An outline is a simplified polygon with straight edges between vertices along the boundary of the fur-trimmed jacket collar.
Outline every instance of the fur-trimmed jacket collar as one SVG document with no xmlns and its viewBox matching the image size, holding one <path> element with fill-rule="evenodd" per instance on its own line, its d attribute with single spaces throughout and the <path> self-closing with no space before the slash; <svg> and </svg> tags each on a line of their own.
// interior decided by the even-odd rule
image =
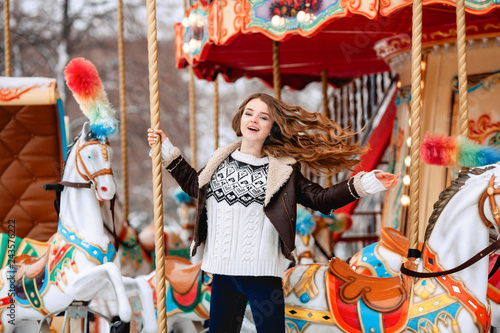
<svg viewBox="0 0 500 333">
<path fill-rule="evenodd" d="M 290 177 L 293 171 L 293 166 L 296 162 L 296 160 L 290 157 L 281 157 L 279 158 L 269 157 L 269 167 L 267 185 L 264 206 L 268 204 L 273 196 Z M 241 140 L 217 149 L 207 163 L 204 169 L 200 172 L 198 180 L 199 186 L 201 188 L 210 182 L 211 177 L 223 161 L 236 150 L 241 147 Z"/>
</svg>

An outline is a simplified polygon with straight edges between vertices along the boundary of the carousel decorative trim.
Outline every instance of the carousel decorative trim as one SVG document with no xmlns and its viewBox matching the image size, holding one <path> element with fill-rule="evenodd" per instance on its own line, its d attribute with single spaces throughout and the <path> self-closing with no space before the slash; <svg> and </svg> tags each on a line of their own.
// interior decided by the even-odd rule
<svg viewBox="0 0 500 333">
<path fill-rule="evenodd" d="M 285 321 L 288 321 L 289 319 L 310 321 L 322 323 L 327 324 L 334 324 L 335 322 L 332 315 L 329 311 L 325 311 L 317 310 L 285 305 Z"/>
<path fill-rule="evenodd" d="M 469 120 L 469 138 L 479 143 L 485 143 L 486 139 L 495 133 L 495 136 L 489 140 L 489 144 L 493 145 L 498 146 L 498 134 L 500 131 L 500 122 L 492 122 L 490 115 L 486 114 L 482 114 L 477 121 Z"/>
<path fill-rule="evenodd" d="M 302 303 L 307 303 L 312 300 L 319 296 L 319 291 L 315 282 L 315 278 L 316 274 L 321 266 L 322 265 L 316 264 L 311 264 L 306 270 L 303 274 L 299 281 L 293 288 L 294 292 Z"/>
<path fill-rule="evenodd" d="M 35 77 L 27 78 L 3 77 L 0 83 L 0 104 L 7 105 L 53 105 L 59 97 L 56 80 L 51 78 Z"/>
<path fill-rule="evenodd" d="M 61 236 L 65 238 L 68 243 L 75 247 L 79 249 L 86 255 L 88 259 L 94 262 L 98 265 L 102 265 L 104 263 L 112 261 L 115 254 L 116 254 L 116 250 L 112 242 L 109 242 L 108 247 L 105 252 L 98 246 L 83 240 L 78 234 L 78 232 L 70 229 L 65 226 L 61 219 L 60 223 L 58 227 L 58 232 Z"/>
<path fill-rule="evenodd" d="M 375 44 L 374 48 L 378 57 L 386 60 L 386 63 L 389 58 L 393 57 L 398 54 L 405 53 L 409 51 L 411 47 L 411 38 L 409 34 L 399 34 L 397 35 L 382 39 Z M 456 28 L 448 26 L 449 27 L 444 26 L 440 30 L 429 32 L 423 32 L 422 37 L 422 47 L 426 49 L 445 44 L 454 44 L 456 41 Z M 469 42 L 476 40 L 487 38 L 495 38 L 500 36 L 500 24 L 496 24 L 490 20 L 476 23 L 467 26 L 467 38 Z"/>
<path fill-rule="evenodd" d="M 21 99 L 21 96 L 30 91 L 34 89 L 40 88 L 40 86 L 30 86 L 32 87 L 22 88 L 9 88 L 1 89 L 0 92 L 0 101 L 6 102 L 11 101 L 17 99 Z"/>
<path fill-rule="evenodd" d="M 468 76 L 468 92 L 471 92 L 482 87 L 483 88 L 488 90 L 494 85 L 500 82 L 500 71 L 486 74 L 481 74 Z M 458 92 L 458 76 L 454 76 L 451 83 L 453 91 Z"/>
</svg>

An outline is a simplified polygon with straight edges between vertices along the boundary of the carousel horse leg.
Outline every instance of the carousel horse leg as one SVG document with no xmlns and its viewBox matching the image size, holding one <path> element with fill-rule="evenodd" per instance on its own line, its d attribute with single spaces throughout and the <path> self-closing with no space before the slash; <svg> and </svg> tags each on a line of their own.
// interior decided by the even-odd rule
<svg viewBox="0 0 500 333">
<path fill-rule="evenodd" d="M 131 293 L 139 296 L 142 306 L 142 312 L 144 319 L 144 326 L 141 332 L 146 333 L 154 333 L 158 330 L 157 326 L 156 321 L 153 296 L 151 289 L 147 280 L 142 277 L 134 278 L 127 277 L 123 277 L 123 282 L 127 291 L 127 296 L 132 296 Z M 152 318 L 145 318 L 149 315 Z"/>
<path fill-rule="evenodd" d="M 109 262 L 92 268 L 80 273 L 72 285 L 70 290 L 66 292 L 75 299 L 91 299 L 98 295 L 107 300 L 117 300 L 119 305 L 119 310 L 118 312 L 121 320 L 128 323 L 130 320 L 132 311 L 126 294 L 121 275 L 117 267 L 113 263 Z M 113 288 L 110 293 L 110 283 Z"/>
</svg>

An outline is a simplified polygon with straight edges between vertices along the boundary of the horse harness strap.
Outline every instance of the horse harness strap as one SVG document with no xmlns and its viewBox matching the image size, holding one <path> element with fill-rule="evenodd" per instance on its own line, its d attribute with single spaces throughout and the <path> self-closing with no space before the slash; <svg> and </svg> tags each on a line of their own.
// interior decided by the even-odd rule
<svg viewBox="0 0 500 333">
<path fill-rule="evenodd" d="M 495 194 L 500 194 L 500 189 L 495 189 L 494 184 L 495 176 L 493 175 L 490 180 L 487 188 L 485 192 L 481 196 L 478 204 L 479 214 L 484 224 L 489 228 L 492 224 L 486 217 L 484 213 L 484 205 L 487 198 L 489 199 L 491 207 L 491 211 L 495 221 L 500 228 L 500 210 L 494 198 Z"/>
<path fill-rule="evenodd" d="M 103 144 L 96 140 L 92 140 L 85 143 L 81 146 L 77 143 L 77 150 L 75 155 L 76 169 L 79 174 L 82 178 L 91 182 L 97 177 L 108 174 L 112 174 L 112 169 L 103 169 L 91 174 L 85 165 L 81 156 L 80 151 L 87 146 L 96 144 L 100 145 L 105 160 L 108 161 L 107 145 Z M 83 174 L 79 168 L 79 163 L 83 169 Z"/>
<path fill-rule="evenodd" d="M 115 217 L 114 210 L 116 195 L 110 200 L 110 209 L 111 213 L 113 230 L 109 230 L 111 229 L 104 223 L 103 225 L 106 230 L 113 235 L 115 241 L 114 242 L 116 251 L 118 251 L 120 245 L 125 245 L 117 234 L 116 232 L 115 221 Z"/>
<path fill-rule="evenodd" d="M 466 308 L 475 318 L 476 323 L 480 325 L 484 333 L 489 331 L 490 323 L 489 319 L 491 312 L 489 304 L 486 306 L 467 290 L 463 282 L 454 278 L 453 276 L 447 276 L 451 270 L 444 271 L 439 264 L 436 254 L 427 245 L 423 249 L 423 264 L 425 268 L 434 273 L 440 274 L 438 276 L 434 276 L 439 283 L 447 292 L 450 296 L 454 298 Z M 465 263 L 457 267 L 456 268 L 464 269 L 459 267 L 466 264 L 469 266 L 476 262 L 482 257 L 487 256 L 499 246 L 500 240 L 498 240 L 469 260 Z M 473 261 L 476 257 L 480 257 L 480 258 Z"/>
<path fill-rule="evenodd" d="M 78 183 L 63 181 L 62 181 L 57 184 L 64 186 L 62 187 L 84 188 L 91 188 L 92 184 L 91 182 L 82 183 Z"/>
<path fill-rule="evenodd" d="M 480 260 L 486 257 L 493 252 L 500 248 L 500 239 L 499 239 L 465 262 L 454 268 L 448 270 L 444 270 L 431 272 L 419 272 L 408 269 L 402 263 L 401 269 L 401 273 L 412 277 L 423 278 L 439 277 L 440 276 L 449 275 L 460 271 L 474 264 Z M 423 256 L 425 261 L 427 259 L 425 255 L 428 252 L 427 247 L 424 247 L 424 254 Z M 429 263 L 425 262 L 423 264 L 427 267 Z"/>
</svg>

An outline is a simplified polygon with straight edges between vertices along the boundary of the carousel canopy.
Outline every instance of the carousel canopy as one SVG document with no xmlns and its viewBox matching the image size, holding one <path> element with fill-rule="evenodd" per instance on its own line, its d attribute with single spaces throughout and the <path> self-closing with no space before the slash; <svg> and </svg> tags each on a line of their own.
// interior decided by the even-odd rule
<svg viewBox="0 0 500 333">
<path fill-rule="evenodd" d="M 331 84 L 338 85 L 353 77 L 390 70 L 381 56 L 392 50 L 407 50 L 411 47 L 412 2 L 401 0 L 352 0 L 238 0 L 216 1 L 209 3 L 199 0 L 194 6 L 190 7 L 181 23 L 176 24 L 176 61 L 178 69 L 190 65 L 198 78 L 212 81 L 220 72 L 228 83 L 242 77 L 257 77 L 272 85 L 273 70 L 272 61 L 272 41 L 279 41 L 279 54 L 281 83 L 300 90 L 309 82 L 321 80 L 321 71 L 326 69 L 328 80 Z M 423 46 L 456 41 L 456 24 L 455 1 L 424 1 L 423 20 Z M 500 35 L 500 4 L 496 1 L 476 1 L 466 1 L 468 38 L 479 38 Z M 384 45 L 375 50 L 377 44 Z"/>
</svg>

